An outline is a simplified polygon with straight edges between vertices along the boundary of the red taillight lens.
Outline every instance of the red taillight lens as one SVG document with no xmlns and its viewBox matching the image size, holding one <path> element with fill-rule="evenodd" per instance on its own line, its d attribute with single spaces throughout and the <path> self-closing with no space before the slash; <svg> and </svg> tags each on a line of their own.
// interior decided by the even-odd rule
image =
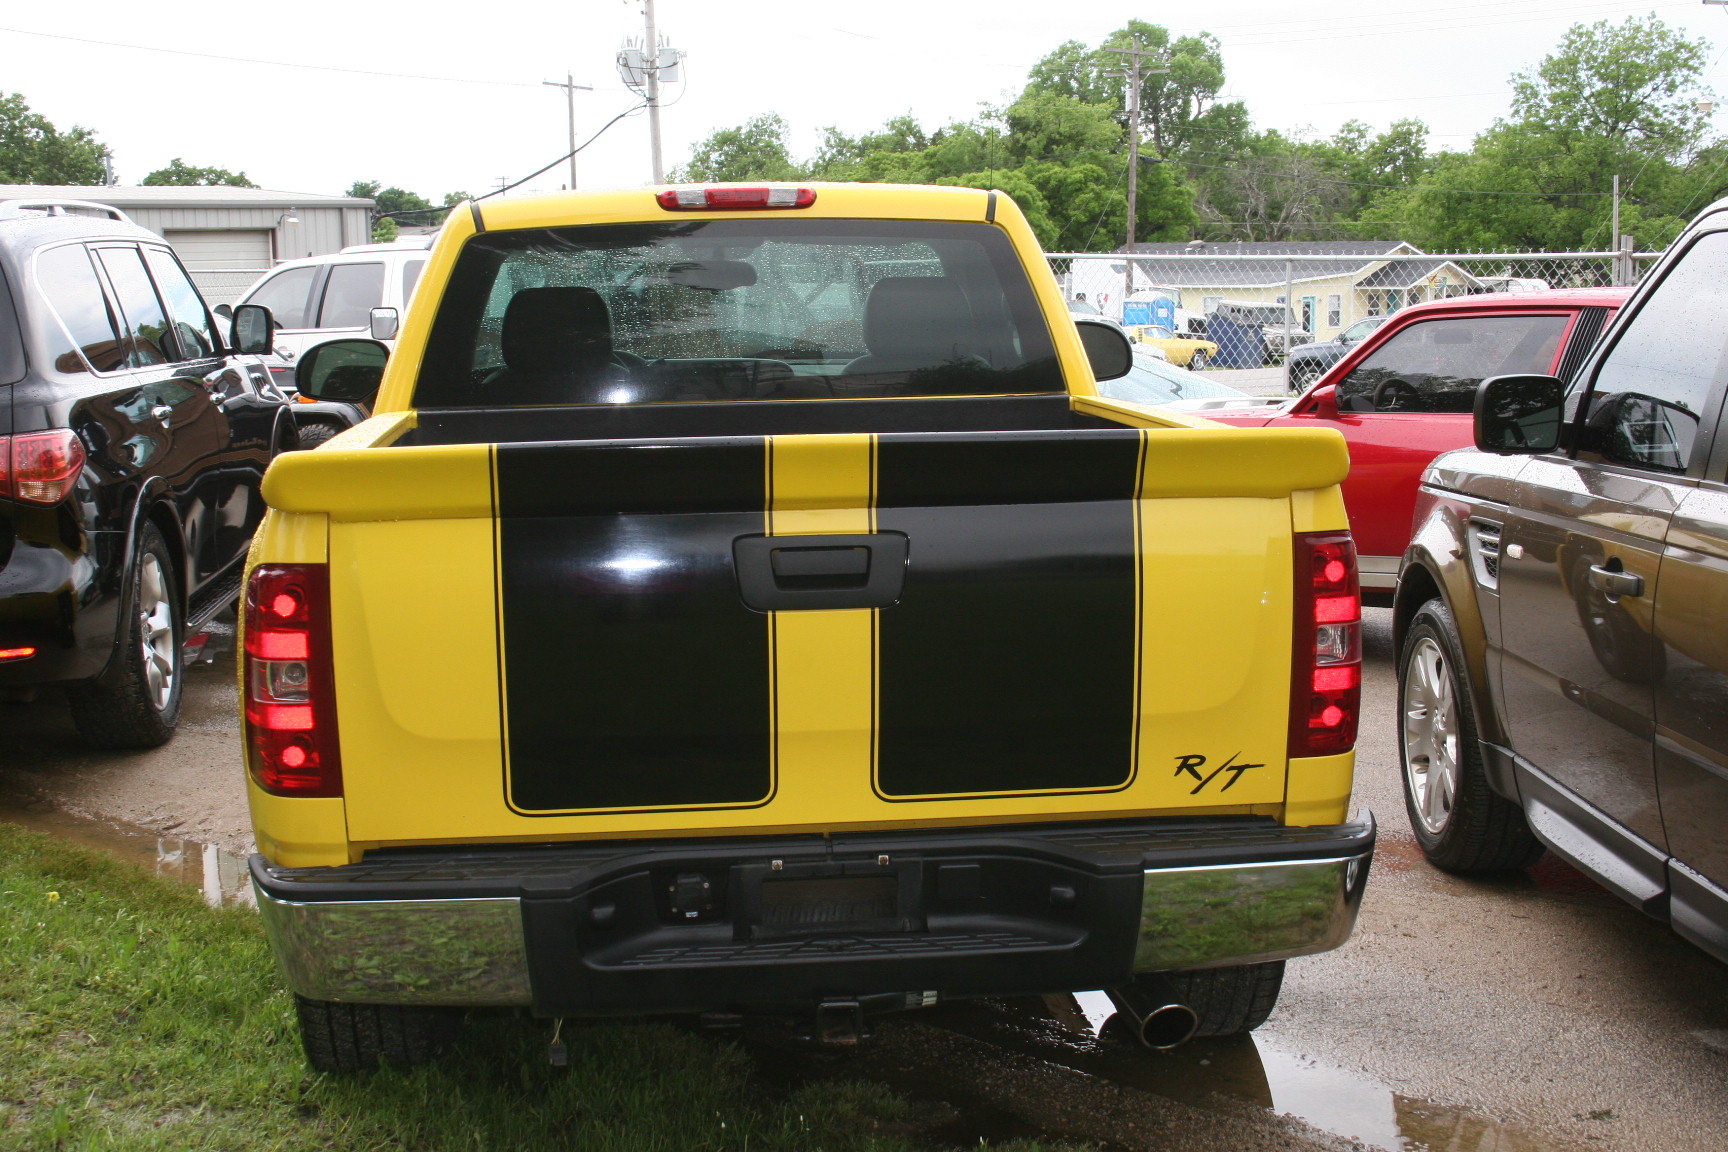
<svg viewBox="0 0 1728 1152">
<path fill-rule="evenodd" d="M 663 190 L 656 195 L 660 207 L 670 210 L 794 209 L 812 206 L 816 199 L 816 191 L 810 187 L 782 186 L 717 185 L 697 188 L 677 188 Z"/>
<path fill-rule="evenodd" d="M 22 502 L 43 505 L 56 505 L 70 493 L 83 468 L 86 457 L 82 443 L 70 429 L 54 429 L 49 431 L 0 436 L 0 497 L 10 497 Z"/>
<path fill-rule="evenodd" d="M 20 646 L 8 648 L 0 648 L 0 662 L 20 660 L 32 657 L 38 650 L 33 646 Z"/>
<path fill-rule="evenodd" d="M 253 570 L 247 587 L 244 654 L 245 714 L 249 768 L 263 790 L 283 796 L 341 796 L 342 784 L 330 642 L 328 569 L 322 564 L 263 565 Z"/>
<path fill-rule="evenodd" d="M 1295 609 L 1289 750 L 1291 758 L 1330 755 L 1347 751 L 1354 746 L 1359 713 L 1361 674 L 1361 605 L 1354 545 L 1349 533 L 1308 533 L 1295 536 Z"/>
</svg>

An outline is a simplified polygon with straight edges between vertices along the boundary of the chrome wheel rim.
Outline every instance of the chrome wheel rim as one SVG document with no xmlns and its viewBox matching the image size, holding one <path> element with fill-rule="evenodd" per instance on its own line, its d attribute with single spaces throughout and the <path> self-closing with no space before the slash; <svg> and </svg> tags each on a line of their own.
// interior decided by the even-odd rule
<svg viewBox="0 0 1728 1152">
<path fill-rule="evenodd" d="M 1457 797 L 1459 753 L 1458 704 L 1445 652 L 1432 637 L 1423 636 L 1418 640 L 1408 664 L 1402 693 L 1403 745 L 1406 783 L 1414 811 L 1426 831 L 1433 836 L 1445 831 Z"/>
<path fill-rule="evenodd" d="M 140 567 L 138 597 L 140 653 L 150 699 L 158 712 L 166 709 L 176 686 L 178 671 L 174 619 L 170 595 L 171 583 L 159 558 L 147 552 Z"/>
</svg>

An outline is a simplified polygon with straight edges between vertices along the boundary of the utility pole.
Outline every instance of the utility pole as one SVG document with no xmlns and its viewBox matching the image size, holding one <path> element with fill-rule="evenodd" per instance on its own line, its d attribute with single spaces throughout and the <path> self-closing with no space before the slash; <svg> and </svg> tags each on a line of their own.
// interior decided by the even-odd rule
<svg viewBox="0 0 1728 1152">
<path fill-rule="evenodd" d="M 646 91 L 651 143 L 651 165 L 652 183 L 657 184 L 664 182 L 659 111 L 659 46 L 655 21 L 654 0 L 644 0 L 645 32 L 645 59 L 647 64 Z"/>
<path fill-rule="evenodd" d="M 1133 259 L 1137 212 L 1140 129 L 1140 101 L 1143 76 L 1169 74 L 1169 67 L 1145 68 L 1143 58 L 1156 57 L 1160 54 L 1142 48 L 1139 39 L 1135 36 L 1132 48 L 1109 48 L 1105 50 L 1130 58 L 1125 71 L 1109 75 L 1128 78 L 1127 110 L 1129 143 L 1129 161 L 1127 205 L 1125 283 L 1122 301 L 1124 322 L 1126 318 L 1126 307 L 1133 290 Z"/>
<path fill-rule="evenodd" d="M 573 191 L 577 190 L 576 126 L 574 95 L 575 90 L 593 91 L 592 87 L 574 85 L 573 74 L 567 72 L 566 82 L 543 81 L 544 85 L 563 88 L 567 94 L 569 155 L 569 190 Z"/>
</svg>

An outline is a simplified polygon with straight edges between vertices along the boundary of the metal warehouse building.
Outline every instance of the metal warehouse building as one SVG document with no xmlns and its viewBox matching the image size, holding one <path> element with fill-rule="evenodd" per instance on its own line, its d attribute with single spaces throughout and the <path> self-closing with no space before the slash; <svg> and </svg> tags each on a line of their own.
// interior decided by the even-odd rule
<svg viewBox="0 0 1728 1152">
<path fill-rule="evenodd" d="M 0 200 L 71 199 L 98 202 L 121 209 L 139 225 L 161 235 L 172 244 L 211 305 L 233 301 L 239 293 L 278 261 L 333 252 L 370 241 L 370 199 L 236 187 L 0 185 Z"/>
</svg>

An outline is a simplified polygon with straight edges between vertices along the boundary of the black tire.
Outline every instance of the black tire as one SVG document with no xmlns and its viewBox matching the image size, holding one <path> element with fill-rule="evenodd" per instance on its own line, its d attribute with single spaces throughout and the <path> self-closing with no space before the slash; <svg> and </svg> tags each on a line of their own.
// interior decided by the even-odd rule
<svg viewBox="0 0 1728 1152">
<path fill-rule="evenodd" d="M 1197 372 L 1202 371 L 1207 367 L 1208 359 L 1205 349 L 1198 349 L 1194 351 L 1188 365 L 1188 370 Z"/>
<path fill-rule="evenodd" d="M 175 734 L 184 686 L 184 669 L 181 647 L 184 642 L 184 606 L 175 569 L 163 535 L 154 524 L 146 522 L 140 533 L 132 567 L 129 598 L 121 613 L 117 648 L 106 671 L 97 679 L 68 687 L 68 697 L 74 726 L 87 743 L 103 749 L 145 749 L 161 746 Z"/>
<path fill-rule="evenodd" d="M 429 1063 L 448 1049 L 455 1038 L 461 1020 L 454 1010 L 390 1005 L 345 1004 L 308 999 L 297 994 L 294 998 L 303 1049 L 310 1067 L 322 1072 L 343 1073 L 363 1071 L 385 1063 L 398 1067 Z"/>
<path fill-rule="evenodd" d="M 312 449 L 319 446 L 338 435 L 343 429 L 324 423 L 311 423 L 300 427 L 299 432 L 299 447 L 303 449 Z"/>
<path fill-rule="evenodd" d="M 1290 365 L 1288 373 L 1288 391 L 1294 394 L 1306 391 L 1325 372 L 1322 367 L 1309 361 L 1303 361 Z"/>
<path fill-rule="evenodd" d="M 1161 973 L 1156 977 L 1175 991 L 1177 1001 L 1194 1010 L 1198 1020 L 1195 1037 L 1219 1037 L 1245 1034 L 1259 1027 L 1273 1011 L 1280 993 L 1285 970 L 1285 961 L 1259 963 L 1219 968 Z"/>
<path fill-rule="evenodd" d="M 1449 872 L 1477 872 L 1528 868 L 1542 856 L 1544 847 L 1531 830 L 1519 805 L 1493 792 L 1487 781 L 1461 639 L 1449 608 L 1437 598 L 1419 607 L 1406 635 L 1398 666 L 1399 754 L 1406 808 L 1417 843 L 1430 863 Z"/>
</svg>

